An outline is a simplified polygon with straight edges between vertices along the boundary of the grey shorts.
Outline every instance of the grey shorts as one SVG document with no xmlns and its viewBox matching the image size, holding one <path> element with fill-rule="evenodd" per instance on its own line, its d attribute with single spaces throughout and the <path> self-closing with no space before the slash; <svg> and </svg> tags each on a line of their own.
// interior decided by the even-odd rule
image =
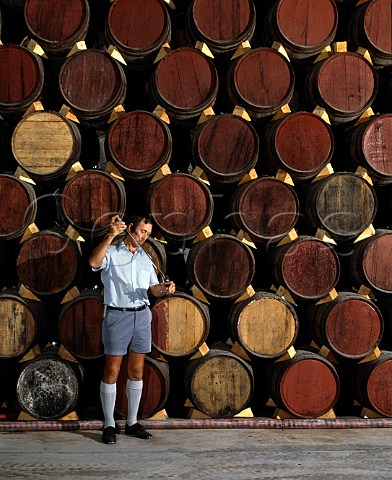
<svg viewBox="0 0 392 480">
<path fill-rule="evenodd" d="M 102 339 L 104 347 L 104 353 L 108 355 L 124 355 L 129 351 L 140 353 L 149 353 L 151 350 L 151 324 L 152 316 L 151 311 L 148 306 L 144 310 L 135 312 L 131 311 L 120 311 L 107 309 L 102 325 Z"/>
</svg>

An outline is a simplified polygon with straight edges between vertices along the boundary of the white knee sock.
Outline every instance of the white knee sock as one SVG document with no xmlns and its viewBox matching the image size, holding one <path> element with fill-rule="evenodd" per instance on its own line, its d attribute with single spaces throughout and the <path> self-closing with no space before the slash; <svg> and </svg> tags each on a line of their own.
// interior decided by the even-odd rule
<svg viewBox="0 0 392 480">
<path fill-rule="evenodd" d="M 100 395 L 104 417 L 104 428 L 111 426 L 115 427 L 114 414 L 114 410 L 116 398 L 116 384 L 108 384 L 101 381 L 100 388 Z"/>
<path fill-rule="evenodd" d="M 143 380 L 135 381 L 137 380 L 132 380 L 128 379 L 126 385 L 126 393 L 128 401 L 128 408 L 127 423 L 130 427 L 137 422 L 137 415 L 139 407 L 142 392 L 143 384 Z"/>
</svg>

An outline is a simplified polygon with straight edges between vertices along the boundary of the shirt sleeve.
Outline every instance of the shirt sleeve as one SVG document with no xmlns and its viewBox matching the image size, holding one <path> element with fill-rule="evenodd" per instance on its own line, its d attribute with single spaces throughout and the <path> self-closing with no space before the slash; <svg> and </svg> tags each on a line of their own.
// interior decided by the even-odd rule
<svg viewBox="0 0 392 480">
<path fill-rule="evenodd" d="M 107 269 L 109 264 L 109 260 L 111 248 L 109 247 L 108 251 L 106 253 L 102 263 L 100 267 L 98 268 L 91 267 L 92 269 L 92 271 L 97 272 L 101 270 L 105 270 Z"/>
<path fill-rule="evenodd" d="M 155 285 L 158 283 L 159 283 L 154 267 L 151 265 L 150 283 L 150 286 Z"/>
</svg>

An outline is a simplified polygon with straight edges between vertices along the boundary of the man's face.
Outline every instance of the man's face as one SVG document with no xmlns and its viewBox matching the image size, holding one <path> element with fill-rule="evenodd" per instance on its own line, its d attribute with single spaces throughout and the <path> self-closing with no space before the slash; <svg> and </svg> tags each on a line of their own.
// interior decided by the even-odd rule
<svg viewBox="0 0 392 480">
<path fill-rule="evenodd" d="M 142 245 L 147 239 L 151 234 L 152 230 L 152 224 L 141 221 L 135 229 L 136 230 L 132 233 L 140 245 Z"/>
</svg>

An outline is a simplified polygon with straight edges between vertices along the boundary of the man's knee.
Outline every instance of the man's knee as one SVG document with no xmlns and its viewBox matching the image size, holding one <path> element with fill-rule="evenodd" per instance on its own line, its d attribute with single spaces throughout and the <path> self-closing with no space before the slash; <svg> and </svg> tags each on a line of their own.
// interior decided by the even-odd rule
<svg viewBox="0 0 392 480">
<path fill-rule="evenodd" d="M 103 381 L 106 383 L 116 383 L 117 380 L 119 375 L 122 359 L 122 357 L 115 357 L 109 356 L 111 357 L 106 357 L 104 373 L 103 377 Z"/>
<path fill-rule="evenodd" d="M 144 365 L 144 361 L 145 355 L 143 354 L 137 354 L 134 352 L 128 354 L 128 359 L 127 368 L 128 378 L 132 380 L 142 380 L 143 376 Z"/>
</svg>

